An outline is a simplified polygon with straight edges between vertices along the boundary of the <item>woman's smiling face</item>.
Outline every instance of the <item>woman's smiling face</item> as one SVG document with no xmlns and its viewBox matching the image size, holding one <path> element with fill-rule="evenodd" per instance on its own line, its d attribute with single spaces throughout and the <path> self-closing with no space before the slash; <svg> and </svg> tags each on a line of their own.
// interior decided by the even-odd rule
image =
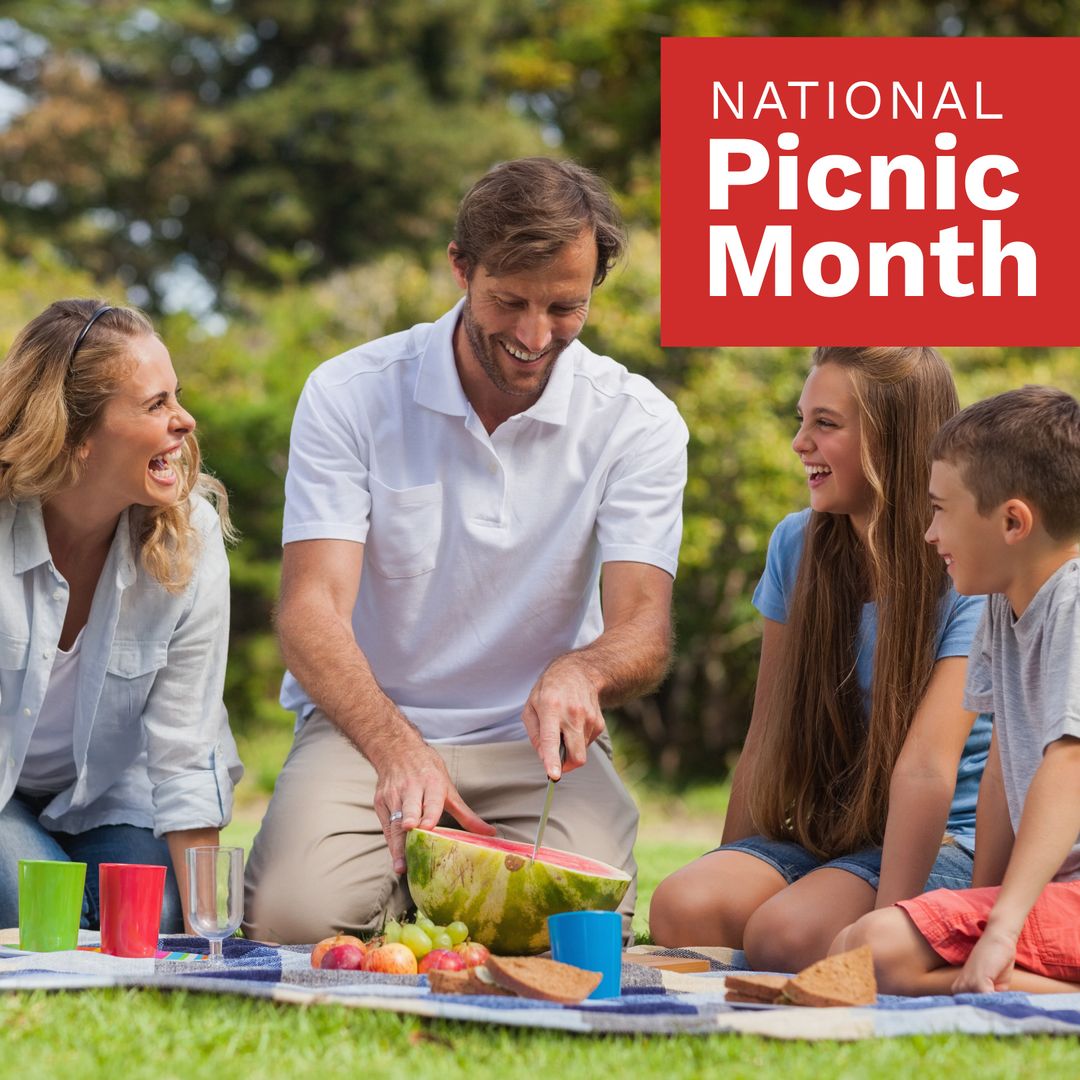
<svg viewBox="0 0 1080 1080">
<path fill-rule="evenodd" d="M 131 338 L 128 348 L 130 365 L 104 409 L 99 425 L 80 447 L 86 465 L 81 482 L 99 490 L 103 499 L 116 502 L 119 510 L 131 505 L 160 506 L 172 505 L 181 487 L 176 467 L 185 437 L 195 429 L 195 419 L 177 402 L 178 384 L 168 351 L 159 338 L 150 335 Z"/>
<path fill-rule="evenodd" d="M 873 489 L 863 473 L 861 461 L 860 413 L 849 374 L 837 364 L 827 362 L 812 369 L 805 383 L 797 408 L 800 426 L 792 444 L 806 470 L 812 508 L 818 512 L 850 515 L 861 533 L 873 502 Z"/>
</svg>

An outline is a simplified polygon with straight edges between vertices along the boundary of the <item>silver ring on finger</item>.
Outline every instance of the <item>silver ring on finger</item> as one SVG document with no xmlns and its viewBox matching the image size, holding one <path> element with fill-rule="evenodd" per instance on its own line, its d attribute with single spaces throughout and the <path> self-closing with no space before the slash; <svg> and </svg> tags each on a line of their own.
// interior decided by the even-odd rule
<svg viewBox="0 0 1080 1080">
<path fill-rule="evenodd" d="M 394 824 L 402 821 L 403 817 L 403 811 L 399 809 L 392 812 L 389 817 L 389 824 L 393 825 Z"/>
</svg>

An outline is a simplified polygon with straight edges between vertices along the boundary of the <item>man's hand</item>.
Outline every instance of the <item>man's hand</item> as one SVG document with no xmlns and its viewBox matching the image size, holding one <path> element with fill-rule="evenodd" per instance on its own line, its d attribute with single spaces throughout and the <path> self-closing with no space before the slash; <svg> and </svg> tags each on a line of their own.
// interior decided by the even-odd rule
<svg viewBox="0 0 1080 1080">
<path fill-rule="evenodd" d="M 558 780 L 563 772 L 585 765 L 588 746 L 606 729 L 596 683 L 586 663 L 572 653 L 558 658 L 549 665 L 533 688 L 523 711 L 523 722 L 533 747 L 537 750 L 549 778 Z M 565 765 L 560 762 L 560 737 L 566 749 Z"/>
<path fill-rule="evenodd" d="M 404 837 L 406 832 L 417 827 L 429 829 L 435 826 L 445 810 L 453 816 L 467 831 L 494 836 L 495 828 L 476 815 L 464 801 L 451 782 L 444 763 L 438 753 L 418 738 L 389 755 L 383 755 L 375 765 L 378 775 L 374 807 L 383 829 L 396 874 L 405 874 Z"/>
<path fill-rule="evenodd" d="M 656 688 L 665 673 L 671 649 L 671 574 L 650 564 L 614 561 L 602 565 L 603 633 L 591 644 L 553 659 L 535 684 L 523 709 L 523 723 L 550 779 L 585 764 L 588 746 L 606 729 L 601 706 L 614 707 Z M 565 765 L 560 764 L 560 736 L 566 751 Z"/>
<path fill-rule="evenodd" d="M 1015 960 L 1016 938 L 988 926 L 970 954 L 966 963 L 952 985 L 952 993 L 985 993 L 1009 989 Z"/>
</svg>

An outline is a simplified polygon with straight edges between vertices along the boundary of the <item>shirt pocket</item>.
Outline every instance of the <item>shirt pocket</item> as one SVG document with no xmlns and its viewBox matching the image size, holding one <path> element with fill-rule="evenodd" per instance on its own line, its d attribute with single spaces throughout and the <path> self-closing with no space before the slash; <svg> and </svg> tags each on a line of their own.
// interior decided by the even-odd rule
<svg viewBox="0 0 1080 1080">
<path fill-rule="evenodd" d="M 26 670 L 29 650 L 29 638 L 20 638 L 0 633 L 0 669 L 11 670 Z"/>
<path fill-rule="evenodd" d="M 166 665 L 168 657 L 168 642 L 161 640 L 114 640 L 110 651 L 107 672 L 111 700 L 107 704 L 113 706 L 121 716 L 141 716 L 142 712 L 158 671 Z"/>
<path fill-rule="evenodd" d="M 371 500 L 370 523 L 365 546 L 365 561 L 381 576 L 392 579 L 413 578 L 430 572 L 435 569 L 442 528 L 442 486 L 440 482 L 400 490 L 389 487 L 373 476 L 368 476 Z"/>
<path fill-rule="evenodd" d="M 0 632 L 0 716 L 14 713 L 18 704 L 19 695 L 28 661 L 29 653 L 29 639 L 14 637 Z"/>
</svg>

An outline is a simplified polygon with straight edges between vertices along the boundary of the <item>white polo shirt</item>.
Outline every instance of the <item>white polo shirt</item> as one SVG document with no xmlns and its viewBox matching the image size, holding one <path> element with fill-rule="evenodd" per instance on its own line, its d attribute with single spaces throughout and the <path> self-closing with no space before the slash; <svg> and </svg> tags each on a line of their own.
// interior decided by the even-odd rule
<svg viewBox="0 0 1080 1080">
<path fill-rule="evenodd" d="M 686 477 L 687 430 L 673 403 L 645 379 L 575 341 L 561 354 L 540 400 L 488 434 L 460 387 L 451 339 L 464 301 L 437 321 L 377 340 L 325 362 L 310 375 L 298 404 L 292 429 L 282 543 L 314 539 L 348 540 L 365 544 L 362 575 L 351 625 L 378 683 L 428 741 L 465 744 L 525 738 L 521 710 L 538 676 L 554 657 L 592 642 L 603 630 L 598 583 L 602 562 L 647 562 L 675 575 L 681 532 L 681 499 Z M 287 672 L 280 701 L 302 719 L 314 707 L 301 685 Z"/>
</svg>

